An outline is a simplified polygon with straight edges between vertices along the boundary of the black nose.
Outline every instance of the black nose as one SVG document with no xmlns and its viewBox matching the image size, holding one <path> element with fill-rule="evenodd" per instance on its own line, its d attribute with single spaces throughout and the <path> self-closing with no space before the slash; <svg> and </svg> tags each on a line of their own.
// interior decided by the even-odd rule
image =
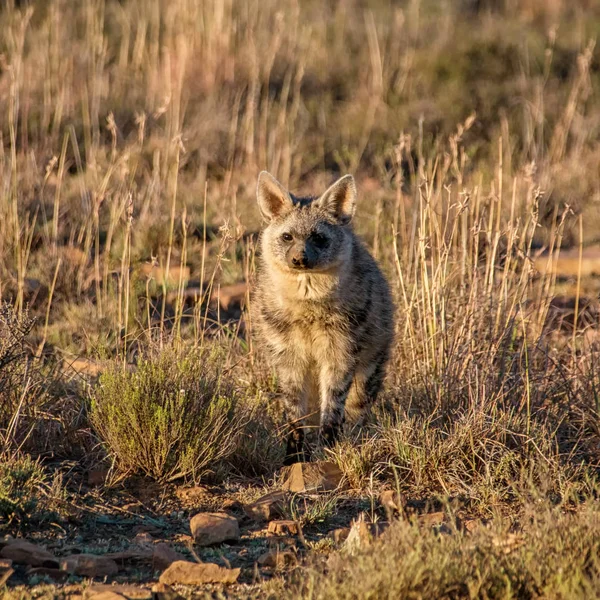
<svg viewBox="0 0 600 600">
<path fill-rule="evenodd" d="M 300 267 L 304 267 L 305 265 L 305 259 L 304 255 L 297 255 L 292 258 L 292 264 L 295 266 Z"/>
</svg>

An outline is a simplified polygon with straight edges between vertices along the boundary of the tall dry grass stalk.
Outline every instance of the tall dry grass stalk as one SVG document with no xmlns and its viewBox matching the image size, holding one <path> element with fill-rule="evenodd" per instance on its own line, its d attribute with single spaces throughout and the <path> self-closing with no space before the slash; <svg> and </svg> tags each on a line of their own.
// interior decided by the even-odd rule
<svg viewBox="0 0 600 600">
<path fill-rule="evenodd" d="M 473 21 L 449 5 L 443 18 L 422 1 L 405 8 L 381 5 L 364 12 L 356 2 L 334 4 L 257 2 L 166 0 L 135 1 L 88 0 L 73 4 L 55 0 L 24 9 L 8 4 L 0 15 L 0 29 L 4 35 L 0 106 L 6 116 L 0 147 L 0 295 L 22 310 L 29 302 L 44 322 L 37 347 L 134 358 L 142 343 L 172 337 L 203 346 L 213 335 L 246 337 L 231 346 L 230 364 L 239 349 L 254 368 L 262 368 L 250 340 L 251 320 L 225 327 L 218 297 L 226 284 L 252 279 L 258 218 L 254 203 L 254 182 L 258 168 L 268 168 L 293 189 L 320 187 L 334 170 L 356 170 L 363 192 L 357 225 L 392 278 L 398 301 L 398 347 L 390 381 L 396 391 L 429 379 L 443 382 L 430 399 L 437 408 L 448 398 L 451 379 L 459 381 L 487 356 L 487 368 L 507 369 L 507 348 L 518 348 L 526 377 L 540 359 L 532 349 L 554 341 L 547 327 L 557 287 L 552 266 L 573 229 L 569 197 L 549 200 L 557 176 L 566 178 L 561 190 L 571 189 L 568 173 L 574 163 L 594 159 L 596 151 L 590 132 L 598 114 L 589 106 L 594 44 L 567 40 L 577 51 L 565 59 L 555 32 L 524 24 L 526 8 L 512 16 L 503 9 Z M 574 371 L 581 360 L 580 280 L 572 335 L 556 343 L 571 345 Z M 490 70 L 488 85 L 481 85 L 472 69 L 474 51 Z M 524 32 L 531 35 L 531 51 L 543 59 L 538 64 L 514 41 Z M 539 276 L 531 265 L 539 246 L 546 252 L 548 268 Z M 504 71 L 514 54 L 523 59 L 513 71 Z M 505 98 L 525 98 L 516 111 Z M 494 88 L 493 78 L 506 79 L 504 87 Z M 559 3 L 558 13 L 570 18 L 567 8 Z M 560 52 L 565 66 L 554 66 Z"/>
</svg>

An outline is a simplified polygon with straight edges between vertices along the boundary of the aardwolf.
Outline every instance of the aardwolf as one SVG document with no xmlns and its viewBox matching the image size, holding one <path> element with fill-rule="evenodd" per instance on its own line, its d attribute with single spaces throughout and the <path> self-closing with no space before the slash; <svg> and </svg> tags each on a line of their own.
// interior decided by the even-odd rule
<svg viewBox="0 0 600 600">
<path fill-rule="evenodd" d="M 353 176 L 345 175 L 318 197 L 297 197 L 290 193 L 270 174 L 264 171 L 259 174 L 257 190 L 258 205 L 267 224 L 261 234 L 259 271 L 255 301 L 255 323 L 259 339 L 276 371 L 282 389 L 291 430 L 287 443 L 286 464 L 304 460 L 304 421 L 311 412 L 320 412 L 320 433 L 323 444 L 330 446 L 336 442 L 345 419 L 354 424 L 361 424 L 381 387 L 393 337 L 393 304 L 387 282 L 374 259 L 352 230 L 351 221 L 355 212 L 357 191 Z"/>
</svg>

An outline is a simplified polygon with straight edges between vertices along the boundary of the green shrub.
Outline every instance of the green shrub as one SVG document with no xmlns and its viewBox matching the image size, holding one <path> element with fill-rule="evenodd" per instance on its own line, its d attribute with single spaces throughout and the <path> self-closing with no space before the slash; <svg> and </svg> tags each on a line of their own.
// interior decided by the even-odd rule
<svg viewBox="0 0 600 600">
<path fill-rule="evenodd" d="M 139 361 L 136 369 L 130 372 L 123 369 L 122 364 L 117 364 L 100 378 L 99 385 L 93 392 L 91 406 L 91 421 L 121 474 L 141 473 L 160 481 L 170 481 L 181 478 L 189 478 L 196 481 L 214 469 L 216 463 L 228 457 L 235 451 L 246 417 L 238 396 L 231 385 L 224 379 L 222 370 L 223 356 L 217 347 L 200 350 L 177 350 L 170 348 L 149 355 Z"/>
<path fill-rule="evenodd" d="M 0 520 L 15 521 L 22 521 L 25 517 L 29 519 L 38 506 L 39 498 L 39 486 L 45 482 L 45 474 L 39 463 L 28 456 L 18 457 L 0 458 Z"/>
</svg>

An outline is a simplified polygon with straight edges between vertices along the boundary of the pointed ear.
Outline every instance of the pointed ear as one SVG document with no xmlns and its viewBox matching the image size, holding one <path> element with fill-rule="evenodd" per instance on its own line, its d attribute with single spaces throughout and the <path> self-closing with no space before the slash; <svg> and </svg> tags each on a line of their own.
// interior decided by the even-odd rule
<svg viewBox="0 0 600 600">
<path fill-rule="evenodd" d="M 348 224 L 352 219 L 355 214 L 357 194 L 356 185 L 352 175 L 346 175 L 337 181 L 325 191 L 323 195 L 318 199 L 317 204 L 330 213 L 342 224 Z"/>
<path fill-rule="evenodd" d="M 259 174 L 257 188 L 257 200 L 261 213 L 266 220 L 270 221 L 274 218 L 293 208 L 293 203 L 289 193 L 273 176 L 266 171 L 263 171 Z"/>
</svg>

